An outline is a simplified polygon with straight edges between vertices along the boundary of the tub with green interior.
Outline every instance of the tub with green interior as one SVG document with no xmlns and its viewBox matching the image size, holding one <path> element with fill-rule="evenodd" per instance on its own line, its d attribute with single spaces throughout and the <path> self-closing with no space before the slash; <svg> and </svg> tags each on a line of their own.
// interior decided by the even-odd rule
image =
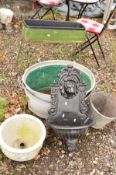
<svg viewBox="0 0 116 175">
<path fill-rule="evenodd" d="M 55 80 L 56 82 L 58 79 L 58 75 L 61 71 L 62 70 L 66 67 L 66 65 L 62 65 L 58 64 L 60 65 L 50 65 L 42 67 L 40 67 L 32 71 L 28 74 L 26 78 L 26 82 L 27 86 L 29 86 L 32 90 L 36 91 L 40 92 L 38 91 L 43 91 L 50 88 L 53 84 Z M 91 87 L 91 83 L 92 83 L 88 75 L 82 71 L 80 71 L 80 80 L 86 84 L 86 89 L 88 92 Z"/>
</svg>

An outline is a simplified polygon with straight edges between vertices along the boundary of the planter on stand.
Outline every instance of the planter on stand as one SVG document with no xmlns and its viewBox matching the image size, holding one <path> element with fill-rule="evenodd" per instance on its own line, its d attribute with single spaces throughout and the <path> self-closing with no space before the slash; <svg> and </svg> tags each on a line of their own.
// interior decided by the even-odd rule
<svg viewBox="0 0 116 175">
<path fill-rule="evenodd" d="M 39 20 L 29 19 L 24 21 L 23 30 L 23 34 L 25 42 L 26 41 L 38 41 L 55 42 L 81 42 L 85 40 L 85 28 L 80 24 L 76 22 L 63 21 L 51 20 Z"/>
</svg>

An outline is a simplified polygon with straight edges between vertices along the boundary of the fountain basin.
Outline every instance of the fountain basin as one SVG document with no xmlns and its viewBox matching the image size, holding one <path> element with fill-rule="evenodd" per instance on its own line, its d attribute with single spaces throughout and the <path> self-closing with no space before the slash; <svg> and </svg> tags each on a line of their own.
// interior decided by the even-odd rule
<svg viewBox="0 0 116 175">
<path fill-rule="evenodd" d="M 87 123 L 88 124 L 86 124 L 82 126 L 74 126 L 76 127 L 72 126 L 74 127 L 68 126 L 60 126 L 51 124 L 51 128 L 53 129 L 56 134 L 57 135 L 61 138 L 64 143 L 66 151 L 71 152 L 72 152 L 76 149 L 76 145 L 78 138 L 78 136 L 84 135 L 87 128 L 93 125 L 93 120 L 90 119 Z"/>
<path fill-rule="evenodd" d="M 48 112 L 50 108 L 51 102 L 51 98 L 50 93 L 48 94 L 45 93 L 46 90 L 51 88 L 52 84 L 53 86 L 54 81 L 56 81 L 58 77 L 58 75 L 61 71 L 63 69 L 68 65 L 72 65 L 73 66 L 77 69 L 80 70 L 80 77 L 81 81 L 85 83 L 87 88 L 86 95 L 87 96 L 89 95 L 94 88 L 95 86 L 95 79 L 93 73 L 87 68 L 86 67 L 75 62 L 70 61 L 56 60 L 49 60 L 51 61 L 46 61 L 38 63 L 26 69 L 22 77 L 22 80 L 24 87 L 25 92 L 28 98 L 28 105 L 30 110 L 38 116 L 42 118 L 48 118 Z"/>
<path fill-rule="evenodd" d="M 33 159 L 39 152 L 42 147 L 43 143 L 45 139 L 46 134 L 46 130 L 43 123 L 37 118 L 31 115 L 25 114 L 18 114 L 20 115 L 15 115 L 10 118 L 7 119 L 1 124 L 0 129 L 0 145 L 3 153 L 9 158 L 16 161 L 25 161 Z"/>
</svg>

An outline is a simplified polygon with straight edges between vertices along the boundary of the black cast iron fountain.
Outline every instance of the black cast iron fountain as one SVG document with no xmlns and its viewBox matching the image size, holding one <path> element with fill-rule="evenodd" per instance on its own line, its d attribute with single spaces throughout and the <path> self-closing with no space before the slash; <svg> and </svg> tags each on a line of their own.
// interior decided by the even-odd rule
<svg viewBox="0 0 116 175">
<path fill-rule="evenodd" d="M 82 82 L 80 80 L 80 71 L 74 68 L 73 66 L 69 65 L 59 74 L 58 78 L 59 78 L 57 82 L 52 86 L 51 91 L 51 97 L 52 101 L 51 108 L 49 111 L 48 124 L 63 141 L 66 149 L 70 152 L 70 151 L 74 151 L 76 147 L 76 143 L 79 135 L 83 134 L 86 131 L 84 130 L 93 124 L 92 118 L 91 120 L 90 116 L 90 112 L 87 104 L 85 100 L 86 96 L 86 85 Z"/>
</svg>

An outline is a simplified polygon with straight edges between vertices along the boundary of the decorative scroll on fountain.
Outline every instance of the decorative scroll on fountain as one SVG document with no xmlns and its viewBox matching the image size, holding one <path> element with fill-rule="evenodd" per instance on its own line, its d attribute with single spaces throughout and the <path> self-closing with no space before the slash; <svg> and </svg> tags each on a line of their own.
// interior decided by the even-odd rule
<svg viewBox="0 0 116 175">
<path fill-rule="evenodd" d="M 70 151 L 74 151 L 76 147 L 76 145 L 77 139 L 79 135 L 84 133 L 85 129 L 93 124 L 93 122 L 91 118 L 90 117 L 90 112 L 87 104 L 85 100 L 86 94 L 86 85 L 82 82 L 80 80 L 80 71 L 74 68 L 73 66 L 69 65 L 59 74 L 58 81 L 52 86 L 51 91 L 51 100 L 52 98 L 51 108 L 49 112 L 48 122 L 51 128 L 55 131 L 57 135 L 63 139 L 65 145 L 67 150 Z"/>
</svg>

